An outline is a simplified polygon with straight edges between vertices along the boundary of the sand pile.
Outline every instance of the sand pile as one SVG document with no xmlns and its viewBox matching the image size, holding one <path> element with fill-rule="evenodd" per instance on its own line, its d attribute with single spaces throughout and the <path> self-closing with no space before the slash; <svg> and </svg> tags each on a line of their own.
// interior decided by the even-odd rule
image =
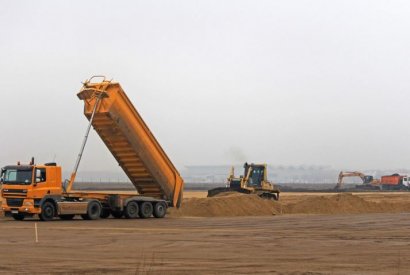
<svg viewBox="0 0 410 275">
<path fill-rule="evenodd" d="M 382 202 L 380 203 L 375 202 L 371 202 L 359 197 L 348 193 L 347 193 L 330 196 L 323 196 L 307 198 L 299 202 L 283 206 L 282 209 L 284 214 L 348 214 L 371 213 L 385 213 L 410 212 L 410 204 Z"/>
<path fill-rule="evenodd" d="M 291 203 L 287 203 L 285 198 L 279 201 L 273 201 L 262 199 L 256 195 L 248 195 L 232 192 L 234 193 L 223 193 L 211 198 L 192 198 L 184 199 L 183 206 L 179 209 L 170 209 L 170 216 L 210 217 L 249 216 L 258 216 L 282 214 L 349 214 L 372 213 L 389 213 L 410 212 L 410 203 L 392 203 L 387 201 L 381 202 L 376 202 L 368 201 L 358 196 L 347 193 L 325 196 L 312 196 L 304 198 L 297 202 Z"/>
<path fill-rule="evenodd" d="M 275 202 L 263 199 L 256 195 L 249 195 L 232 192 L 227 193 L 223 193 L 211 198 L 194 198 L 184 199 L 183 206 L 179 209 L 170 209 L 170 216 L 180 216 L 203 217 L 219 217 L 242 216 L 254 216 L 275 215 L 279 213 L 278 209 L 280 206 Z"/>
</svg>

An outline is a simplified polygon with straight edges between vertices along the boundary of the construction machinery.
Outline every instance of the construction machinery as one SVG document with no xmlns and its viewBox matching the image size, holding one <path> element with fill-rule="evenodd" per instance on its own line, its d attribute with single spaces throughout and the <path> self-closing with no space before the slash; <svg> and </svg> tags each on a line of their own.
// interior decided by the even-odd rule
<svg viewBox="0 0 410 275">
<path fill-rule="evenodd" d="M 365 175 L 364 173 L 356 171 L 350 172 L 341 171 L 339 174 L 338 179 L 337 185 L 335 186 L 335 190 L 339 190 L 343 189 L 343 179 L 346 177 L 360 177 L 363 183 L 362 185 L 357 185 L 356 188 L 371 189 L 379 189 L 380 180 L 374 179 L 374 177 L 370 175 Z"/>
<path fill-rule="evenodd" d="M 396 173 L 395 174 L 382 176 L 380 180 L 380 189 L 387 190 L 409 190 L 410 188 L 410 178 L 406 175 L 400 175 Z"/>
<path fill-rule="evenodd" d="M 212 197 L 218 194 L 225 192 L 238 192 L 248 194 L 256 194 L 263 198 L 270 199 L 278 200 L 279 198 L 280 190 L 272 183 L 267 180 L 267 164 L 253 164 L 244 163 L 244 175 L 237 178 L 234 174 L 234 168 L 232 167 L 229 177 L 227 178 L 227 182 L 226 187 L 221 187 L 208 190 L 208 197 Z"/>
<path fill-rule="evenodd" d="M 62 168 L 55 163 L 35 164 L 34 159 L 27 165 L 18 164 L 5 166 L 1 171 L 1 179 L 3 186 L 1 193 L 3 200 L 2 209 L 6 216 L 12 216 L 17 221 L 37 214 L 44 221 L 51 220 L 56 217 L 63 219 L 72 219 L 76 215 L 80 215 L 85 219 L 91 220 L 110 216 L 132 218 L 165 217 L 167 207 L 180 207 L 182 200 L 184 182 L 180 175 L 118 83 L 106 80 L 104 76 L 100 82 L 90 82 L 96 77 L 93 77 L 83 83 L 83 87 L 77 95 L 79 99 L 84 101 L 84 113 L 89 122 L 73 171 L 69 180 L 62 183 Z M 135 187 L 137 192 L 93 191 L 77 191 L 72 189 L 91 126 L 94 128 L 127 176 Z"/>
</svg>

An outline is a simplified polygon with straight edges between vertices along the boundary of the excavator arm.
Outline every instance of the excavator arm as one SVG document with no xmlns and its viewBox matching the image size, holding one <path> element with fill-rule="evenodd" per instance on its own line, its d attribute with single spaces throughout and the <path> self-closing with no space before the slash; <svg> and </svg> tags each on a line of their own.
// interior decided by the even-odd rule
<svg viewBox="0 0 410 275">
<path fill-rule="evenodd" d="M 366 177 L 367 177 L 364 173 L 356 171 L 350 172 L 345 172 L 341 171 L 339 174 L 338 178 L 338 182 L 335 188 L 337 190 L 339 190 L 343 188 L 343 179 L 346 177 L 360 177 L 364 184 L 365 182 L 366 184 Z"/>
</svg>

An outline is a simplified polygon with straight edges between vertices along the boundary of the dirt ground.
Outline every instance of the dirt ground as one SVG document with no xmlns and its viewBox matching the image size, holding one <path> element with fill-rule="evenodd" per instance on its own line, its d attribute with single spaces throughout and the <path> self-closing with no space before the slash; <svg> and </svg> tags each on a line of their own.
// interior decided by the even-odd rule
<svg viewBox="0 0 410 275">
<path fill-rule="evenodd" d="M 0 273 L 56 273 L 69 274 L 73 273 L 180 274 L 266 274 L 270 273 L 293 274 L 410 274 L 410 211 L 397 212 L 395 207 L 393 213 L 319 214 L 280 214 L 260 216 L 222 217 L 179 217 L 171 215 L 163 219 L 134 220 L 112 219 L 93 221 L 74 220 L 70 221 L 57 220 L 43 223 L 33 219 L 20 222 L 0 217 Z M 389 202 L 400 205 L 406 205 L 410 197 L 407 193 L 365 193 L 356 195 L 367 202 L 381 204 Z M 284 206 L 306 203 L 306 199 L 316 199 L 320 202 L 327 201 L 326 198 L 335 198 L 335 194 L 299 193 L 282 194 L 281 201 Z M 204 192 L 185 192 L 185 198 L 204 198 Z M 39 242 L 35 243 L 35 223 L 38 227 Z"/>
</svg>

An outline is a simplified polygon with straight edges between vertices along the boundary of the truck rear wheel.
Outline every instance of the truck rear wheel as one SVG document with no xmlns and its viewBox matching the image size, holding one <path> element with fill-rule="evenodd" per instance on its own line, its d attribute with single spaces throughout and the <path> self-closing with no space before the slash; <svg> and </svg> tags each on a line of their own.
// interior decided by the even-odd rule
<svg viewBox="0 0 410 275">
<path fill-rule="evenodd" d="M 157 202 L 154 206 L 154 213 L 153 211 L 154 217 L 159 218 L 163 218 L 166 214 L 166 207 L 165 203 L 161 202 Z"/>
<path fill-rule="evenodd" d="M 102 208 L 100 203 L 97 201 L 90 201 L 88 204 L 87 208 L 87 212 L 86 214 L 82 214 L 81 217 L 86 220 L 95 220 L 100 218 Z"/>
<path fill-rule="evenodd" d="M 139 213 L 140 218 L 148 218 L 152 216 L 153 212 L 153 206 L 151 202 L 142 202 L 140 206 Z"/>
<path fill-rule="evenodd" d="M 20 213 L 16 214 L 12 214 L 13 219 L 16 220 L 20 221 L 24 220 L 25 216 L 24 214 Z"/>
<path fill-rule="evenodd" d="M 45 201 L 47 202 L 44 202 L 41 208 L 41 212 L 39 215 L 40 220 L 43 221 L 49 221 L 53 219 L 55 215 L 56 211 L 55 207 L 53 203 L 49 201 Z"/>
<path fill-rule="evenodd" d="M 130 201 L 127 205 L 124 210 L 124 216 L 129 219 L 134 219 L 138 217 L 139 213 L 139 208 L 138 203 L 134 201 Z"/>
</svg>

